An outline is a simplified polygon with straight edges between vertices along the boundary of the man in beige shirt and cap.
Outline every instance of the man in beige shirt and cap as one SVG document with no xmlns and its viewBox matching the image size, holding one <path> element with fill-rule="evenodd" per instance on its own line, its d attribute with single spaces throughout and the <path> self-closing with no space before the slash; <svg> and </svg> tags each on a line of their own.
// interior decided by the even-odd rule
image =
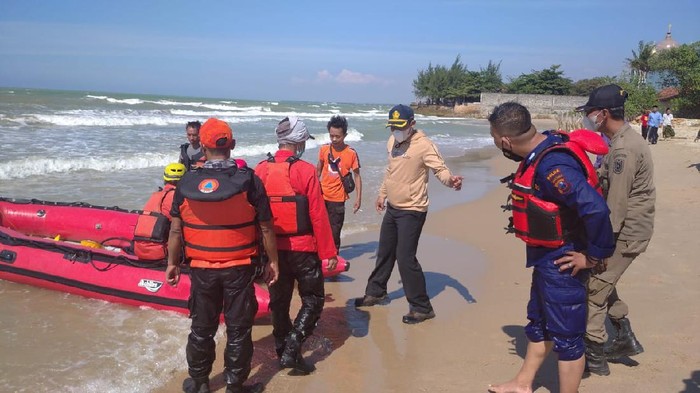
<svg viewBox="0 0 700 393">
<path fill-rule="evenodd" d="M 387 285 L 395 263 L 398 265 L 404 291 L 409 304 L 409 312 L 401 318 L 404 324 L 415 324 L 436 317 L 426 290 L 425 277 L 416 256 L 418 243 L 426 217 L 429 203 L 428 194 L 428 178 L 431 170 L 441 183 L 456 190 L 461 190 L 463 177 L 452 175 L 434 144 L 422 131 L 415 129 L 414 111 L 406 105 L 396 105 L 390 111 L 387 127 L 392 131 L 387 144 L 388 164 L 375 206 L 378 212 L 386 211 L 381 226 L 376 265 L 368 280 L 364 296 L 355 300 L 355 307 L 369 307 L 383 302 L 387 296 Z"/>
<path fill-rule="evenodd" d="M 628 306 L 618 296 L 616 285 L 622 275 L 638 255 L 645 251 L 652 236 L 656 196 L 653 175 L 653 162 L 648 144 L 624 119 L 624 105 L 628 93 L 615 84 L 603 86 L 592 91 L 587 104 L 576 109 L 584 112 L 583 122 L 586 128 L 604 133 L 610 140 L 610 151 L 604 158 L 598 173 L 611 214 L 610 218 L 616 238 L 616 251 L 609 259 L 607 271 L 592 275 L 589 280 L 588 307 L 588 320 L 586 336 L 586 370 L 597 375 L 610 375 L 607 360 L 636 355 L 644 351 L 631 329 L 628 314 Z M 617 332 L 611 347 L 603 349 L 608 337 L 605 327 L 606 314 Z"/>
</svg>

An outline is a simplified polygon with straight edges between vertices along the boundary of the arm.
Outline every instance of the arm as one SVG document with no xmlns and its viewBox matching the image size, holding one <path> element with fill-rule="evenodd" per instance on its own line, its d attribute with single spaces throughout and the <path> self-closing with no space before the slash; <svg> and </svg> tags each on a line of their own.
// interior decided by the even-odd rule
<svg viewBox="0 0 700 393">
<path fill-rule="evenodd" d="M 386 180 L 388 176 L 389 168 L 388 164 L 385 169 L 385 173 L 381 184 L 380 185 L 377 199 L 375 203 L 376 212 L 380 213 L 385 210 L 385 202 L 387 197 Z"/>
<path fill-rule="evenodd" d="M 322 162 L 324 161 L 319 160 L 317 164 L 316 170 L 316 174 L 319 179 L 321 176 L 322 171 L 324 163 Z"/>
<path fill-rule="evenodd" d="M 171 219 L 171 223 L 168 242 L 168 262 L 165 274 L 166 276 L 166 284 L 173 286 L 177 286 L 180 278 L 180 265 L 183 259 L 181 254 L 182 252 L 182 222 L 180 216 L 180 206 L 183 202 L 183 198 L 179 190 L 175 189 L 172 205 L 170 213 Z"/>
<path fill-rule="evenodd" d="M 635 173 L 637 170 L 637 158 L 635 154 L 628 150 L 616 150 L 611 153 L 612 157 L 611 163 L 608 172 L 608 185 L 607 202 L 611 212 L 610 217 L 614 234 L 621 232 L 627 215 L 629 194 L 632 188 Z"/>
<path fill-rule="evenodd" d="M 432 170 L 434 174 L 445 186 L 453 188 L 456 190 L 461 190 L 463 176 L 454 176 L 447 167 L 436 146 L 431 141 L 430 145 L 423 154 L 423 161 L 426 166 Z"/>
<path fill-rule="evenodd" d="M 387 197 L 386 180 L 388 176 L 389 172 L 389 163 L 385 168 L 384 175 L 381 183 L 379 188 L 378 195 L 375 205 L 376 211 L 380 214 L 385 208 L 385 201 Z M 392 135 L 387 142 L 387 153 L 388 160 L 391 160 L 391 147 L 394 139 Z"/>
<path fill-rule="evenodd" d="M 354 154 L 352 156 L 352 161 L 350 167 L 354 174 L 355 182 L 355 186 L 356 198 L 355 203 L 353 207 L 353 214 L 357 213 L 361 208 L 362 196 L 362 181 L 360 171 L 360 161 L 359 156 L 355 150 L 351 149 Z"/>
<path fill-rule="evenodd" d="M 308 198 L 309 208 L 309 213 L 315 239 L 316 239 L 318 255 L 320 259 L 329 259 L 336 258 L 337 252 L 333 238 L 330 223 L 324 201 L 321 192 L 320 184 L 317 177 L 313 176 L 314 172 L 310 173 L 306 171 L 314 170 L 307 166 L 301 176 L 308 177 L 308 181 L 304 184 L 303 194 Z"/>
<path fill-rule="evenodd" d="M 319 149 L 319 157 L 318 162 L 316 168 L 316 174 L 319 179 L 321 175 L 325 161 L 325 159 L 323 153 L 323 148 L 322 145 Z"/>
<path fill-rule="evenodd" d="M 256 213 L 256 220 L 261 231 L 263 247 L 269 259 L 268 263 L 265 267 L 264 277 L 263 278 L 269 286 L 274 284 L 277 280 L 279 275 L 278 255 L 275 235 L 272 222 L 272 214 L 268 195 L 260 177 L 256 173 L 252 173 L 252 184 L 248 193 L 248 200 L 255 209 Z M 266 174 L 265 167 L 258 166 L 256 169 L 260 173 Z"/>
<path fill-rule="evenodd" d="M 181 254 L 182 246 L 182 229 L 181 219 L 178 217 L 173 217 L 171 223 L 168 242 L 168 262 L 165 274 L 167 284 L 176 287 L 180 278 L 180 264 L 182 260 Z"/>
<path fill-rule="evenodd" d="M 276 283 L 279 275 L 278 256 L 276 242 L 276 237 L 273 229 L 272 220 L 258 222 L 261 230 L 263 246 L 267 255 L 269 260 L 265 268 L 265 274 L 263 278 L 269 287 L 270 286 Z"/>
<path fill-rule="evenodd" d="M 550 152 L 550 156 L 560 156 L 555 158 L 545 157 L 538 172 L 536 183 L 541 187 L 543 195 L 553 202 L 567 207 L 575 211 L 583 222 L 586 231 L 587 245 L 585 253 L 571 252 L 554 263 L 562 265 L 561 270 L 572 268 L 572 275 L 574 275 L 581 269 L 594 267 L 601 261 L 613 254 L 615 243 L 609 216 L 609 211 L 603 197 L 592 187 L 588 184 L 581 167 L 572 157 Z"/>
<path fill-rule="evenodd" d="M 356 198 L 355 203 L 353 209 L 353 213 L 357 213 L 357 211 L 359 211 L 361 207 L 362 189 L 362 181 L 360 173 L 360 168 L 358 168 L 353 170 L 355 178 L 356 191 Z"/>
</svg>

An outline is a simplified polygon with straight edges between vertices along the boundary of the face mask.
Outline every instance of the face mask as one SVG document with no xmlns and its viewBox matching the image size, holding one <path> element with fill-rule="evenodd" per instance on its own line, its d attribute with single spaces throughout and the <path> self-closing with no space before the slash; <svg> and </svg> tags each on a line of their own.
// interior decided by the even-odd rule
<svg viewBox="0 0 700 393">
<path fill-rule="evenodd" d="M 410 127 L 409 129 L 403 130 L 396 130 L 392 131 L 392 133 L 397 143 L 401 143 L 405 141 L 410 134 L 411 130 Z"/>
<path fill-rule="evenodd" d="M 597 112 L 599 113 L 592 119 L 588 116 L 584 116 L 582 120 L 583 126 L 586 129 L 594 131 L 598 131 L 598 130 L 602 124 L 602 121 L 599 125 L 596 121 L 601 112 Z"/>
<path fill-rule="evenodd" d="M 502 152 L 503 156 L 515 162 L 520 162 L 524 160 L 524 157 L 517 155 L 510 150 L 503 149 Z"/>
<path fill-rule="evenodd" d="M 504 157 L 515 162 L 520 162 L 524 160 L 524 157 L 518 155 L 514 153 L 511 149 L 512 147 L 508 149 L 506 149 L 505 145 L 502 145 L 502 146 L 501 150 Z"/>
</svg>

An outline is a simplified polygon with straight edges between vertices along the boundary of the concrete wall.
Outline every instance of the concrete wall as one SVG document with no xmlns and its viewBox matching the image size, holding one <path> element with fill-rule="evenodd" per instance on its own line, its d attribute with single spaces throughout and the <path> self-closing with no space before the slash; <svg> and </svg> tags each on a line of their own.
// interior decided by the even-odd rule
<svg viewBox="0 0 700 393">
<path fill-rule="evenodd" d="M 551 114 L 570 111 L 579 106 L 584 105 L 589 97 L 575 96 L 544 95 L 526 94 L 482 93 L 480 98 L 482 111 L 489 112 L 496 106 L 505 102 L 514 101 L 519 103 L 527 107 L 531 113 L 540 114 Z"/>
</svg>

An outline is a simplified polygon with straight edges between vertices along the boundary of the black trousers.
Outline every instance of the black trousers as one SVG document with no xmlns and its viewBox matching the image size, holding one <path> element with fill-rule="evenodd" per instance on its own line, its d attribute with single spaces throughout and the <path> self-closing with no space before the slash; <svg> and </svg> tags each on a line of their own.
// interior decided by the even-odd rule
<svg viewBox="0 0 700 393">
<path fill-rule="evenodd" d="M 642 135 L 644 140 L 648 139 L 647 138 L 649 127 L 650 126 L 642 126 L 641 129 Z"/>
<path fill-rule="evenodd" d="M 401 210 L 388 206 L 382 222 L 378 247 L 376 265 L 369 278 L 365 293 L 372 296 L 379 297 L 387 293 L 387 283 L 390 278 L 395 262 L 397 262 L 405 294 L 411 311 L 427 313 L 433 310 L 427 293 L 425 278 L 421 266 L 416 257 L 418 243 L 427 214 L 427 212 L 423 212 L 408 210 Z"/>
<path fill-rule="evenodd" d="M 648 139 L 651 144 L 656 144 L 658 139 L 658 127 L 655 127 L 651 126 L 650 128 L 649 126 Z"/>
<path fill-rule="evenodd" d="M 189 305 L 192 322 L 186 350 L 186 354 L 190 376 L 197 381 L 205 381 L 211 372 L 216 355 L 214 337 L 220 322 L 220 315 L 223 310 L 226 325 L 227 341 L 224 353 L 224 377 L 228 385 L 241 386 L 250 375 L 253 350 L 251 333 L 255 315 L 258 307 L 253 284 L 254 268 L 249 265 L 218 269 L 193 268 L 190 270 L 191 286 Z"/>
<path fill-rule="evenodd" d="M 342 228 L 344 223 L 345 213 L 345 202 L 339 202 L 325 201 L 325 203 L 329 218 L 333 237 L 336 248 L 338 251 L 340 248 L 340 237 Z"/>
<path fill-rule="evenodd" d="M 280 272 L 278 282 L 270 287 L 270 307 L 272 315 L 273 333 L 277 343 L 281 343 L 294 328 L 303 339 L 311 335 L 321 314 L 325 302 L 324 280 L 321 268 L 321 262 L 316 253 L 278 250 Z M 289 313 L 295 280 L 297 283 L 297 287 L 302 303 L 293 325 Z"/>
</svg>

